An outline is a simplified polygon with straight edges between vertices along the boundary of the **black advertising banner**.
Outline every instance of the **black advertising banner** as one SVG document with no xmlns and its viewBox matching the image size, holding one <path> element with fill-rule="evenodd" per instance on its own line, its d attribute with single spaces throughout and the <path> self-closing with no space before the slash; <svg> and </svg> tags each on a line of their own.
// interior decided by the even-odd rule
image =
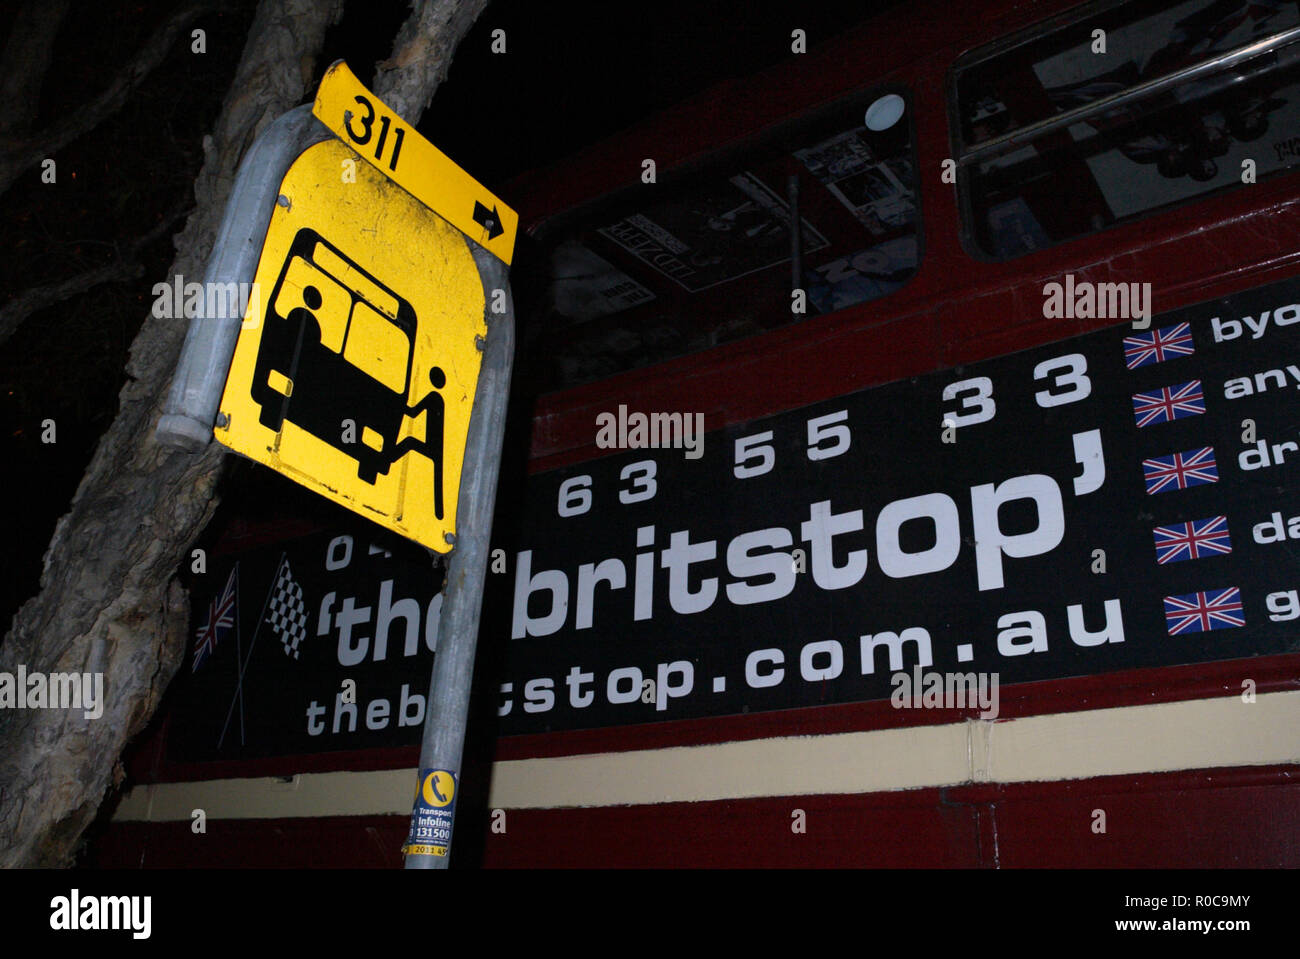
<svg viewBox="0 0 1300 959">
<path fill-rule="evenodd" d="M 1300 279 L 1151 318 L 1145 330 L 1129 323 L 1001 358 L 870 389 L 708 434 L 701 449 L 635 449 L 531 479 L 524 528 L 507 576 L 489 577 L 489 609 L 508 611 L 485 636 L 510 642 L 499 710 L 507 734 L 616 725 L 891 698 L 890 674 L 913 670 L 997 674 L 1002 684 L 1300 651 L 1300 505 L 1295 492 L 1300 453 Z M 626 410 L 609 410 L 623 441 L 649 440 Z M 1070 308 L 1085 305 L 1073 287 L 1060 291 Z"/>
<path fill-rule="evenodd" d="M 498 720 L 505 735 L 724 715 L 891 698 L 891 675 L 911 671 L 989 674 L 1006 684 L 1300 651 L 1300 507 L 1296 479 L 1300 455 L 1300 284 L 1299 278 L 1163 315 L 980 363 L 873 388 L 700 436 L 691 410 L 662 411 L 652 438 L 639 416 L 614 406 L 591 429 L 631 449 L 529 478 L 519 523 L 495 533 L 479 644 L 500 653 Z M 210 573 L 195 599 L 194 637 L 222 634 L 197 670 L 171 740 L 176 759 L 225 758 L 418 743 L 438 604 L 423 555 L 387 555 L 357 535 L 332 532 L 257 551 Z M 217 624 L 232 573 L 238 582 L 238 638 Z M 241 685 L 236 664 L 257 636 Z M 663 448 L 671 431 L 684 448 Z"/>
</svg>

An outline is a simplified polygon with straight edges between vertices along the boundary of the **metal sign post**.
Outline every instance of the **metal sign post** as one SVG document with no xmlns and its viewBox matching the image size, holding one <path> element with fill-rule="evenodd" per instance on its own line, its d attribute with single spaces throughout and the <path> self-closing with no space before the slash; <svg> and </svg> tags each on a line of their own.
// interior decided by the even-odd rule
<svg viewBox="0 0 1300 959">
<path fill-rule="evenodd" d="M 312 115 L 311 106 L 304 104 L 275 119 L 257 138 L 239 167 L 204 275 L 203 291 L 245 288 L 254 278 L 280 185 L 289 168 L 307 147 L 330 138 L 332 133 Z M 160 443 L 193 452 L 203 451 L 213 440 L 213 425 L 244 317 L 244 306 L 237 297 L 221 297 L 220 309 L 192 316 L 166 404 L 154 434 Z"/>
<path fill-rule="evenodd" d="M 470 423 L 460 490 L 462 532 L 449 559 L 444 582 L 444 597 L 422 739 L 417 787 L 406 851 L 405 869 L 448 868 L 449 856 L 483 591 L 490 550 L 490 538 L 514 351 L 514 317 L 506 264 L 471 241 L 470 246 L 483 280 L 488 334 Z M 491 313 L 499 290 L 506 306 L 502 314 Z"/>
<path fill-rule="evenodd" d="M 439 553 L 451 553 L 424 727 L 417 792 L 406 853 L 408 868 L 444 868 L 448 861 L 514 349 L 514 319 L 508 277 L 519 216 L 368 91 L 340 60 L 325 73 L 315 101 L 277 119 L 257 141 L 238 172 L 198 300 L 212 305 L 193 316 L 167 406 L 155 433 L 161 442 L 197 451 L 215 439 L 323 496 Z M 251 284 L 251 299 L 227 295 Z"/>
</svg>

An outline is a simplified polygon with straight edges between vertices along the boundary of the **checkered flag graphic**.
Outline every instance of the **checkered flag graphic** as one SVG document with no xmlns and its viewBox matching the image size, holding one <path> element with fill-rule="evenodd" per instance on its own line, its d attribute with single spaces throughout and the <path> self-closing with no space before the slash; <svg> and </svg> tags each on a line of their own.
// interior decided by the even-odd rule
<svg viewBox="0 0 1300 959">
<path fill-rule="evenodd" d="M 299 644 L 306 638 L 308 620 L 301 586 L 293 579 L 286 556 L 280 565 L 269 606 L 268 619 L 274 631 L 280 638 L 286 653 L 296 659 L 300 656 Z"/>
</svg>

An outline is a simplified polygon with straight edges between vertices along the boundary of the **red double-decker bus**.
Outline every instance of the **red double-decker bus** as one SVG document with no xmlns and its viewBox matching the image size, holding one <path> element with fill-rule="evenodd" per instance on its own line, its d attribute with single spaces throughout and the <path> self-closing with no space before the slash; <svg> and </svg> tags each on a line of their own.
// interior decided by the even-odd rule
<svg viewBox="0 0 1300 959">
<path fill-rule="evenodd" d="M 744 82 L 728 83 L 505 190 L 527 228 L 515 273 L 522 323 L 516 394 L 529 454 L 503 466 L 492 572 L 479 641 L 478 694 L 456 849 L 481 865 L 1255 866 L 1300 864 L 1298 768 L 1300 360 L 1300 5 L 1290 0 L 1141 0 L 907 6 Z M 228 664 L 205 663 L 135 764 L 135 781 L 96 848 L 100 862 L 398 865 L 439 600 L 397 546 L 327 520 L 320 530 L 228 526 L 196 599 L 196 625 L 229 582 L 245 584 L 246 627 L 287 562 L 307 600 L 303 659 L 249 669 L 241 699 Z M 195 808 L 222 824 L 221 846 L 190 842 Z"/>
</svg>

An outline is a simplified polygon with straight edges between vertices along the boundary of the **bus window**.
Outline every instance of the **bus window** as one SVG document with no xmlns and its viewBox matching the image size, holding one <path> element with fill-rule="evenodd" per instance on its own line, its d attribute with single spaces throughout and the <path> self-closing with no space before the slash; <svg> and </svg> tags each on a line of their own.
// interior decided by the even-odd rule
<svg viewBox="0 0 1300 959">
<path fill-rule="evenodd" d="M 522 351 L 552 368 L 528 371 L 540 389 L 558 389 L 700 350 L 888 295 L 917 273 L 920 257 L 919 202 L 910 100 L 902 89 L 863 90 L 732 149 L 683 176 L 661 170 L 657 185 L 636 188 L 561 217 L 562 225 L 541 230 L 545 276 L 544 321 L 523 332 L 525 344 L 544 337 L 547 349 Z M 797 211 L 798 235 L 791 235 Z"/>
<path fill-rule="evenodd" d="M 389 319 L 365 303 L 360 301 L 355 304 L 348 330 L 344 356 L 347 361 L 369 375 L 395 393 L 406 394 L 411 351 L 407 335 Z"/>
<path fill-rule="evenodd" d="M 320 328 L 320 345 L 337 354 L 342 352 L 352 306 L 352 296 L 345 287 L 301 256 L 292 256 L 286 268 L 284 281 L 273 304 L 274 316 L 289 317 L 295 309 L 310 310 Z M 313 311 L 307 302 L 308 296 L 320 300 Z"/>
<path fill-rule="evenodd" d="M 1140 0 L 1132 3 L 1095 5 L 964 57 L 952 70 L 953 133 L 961 173 L 958 178 L 967 237 L 975 255 L 1005 260 L 1294 167 L 1300 155 L 1300 5 L 1294 0 Z"/>
</svg>

